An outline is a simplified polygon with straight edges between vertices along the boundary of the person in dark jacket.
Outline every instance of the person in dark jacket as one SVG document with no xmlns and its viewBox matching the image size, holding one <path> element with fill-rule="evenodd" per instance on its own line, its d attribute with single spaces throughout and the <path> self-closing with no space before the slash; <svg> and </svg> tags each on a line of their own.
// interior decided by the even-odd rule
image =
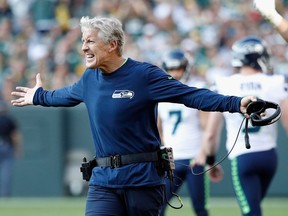
<svg viewBox="0 0 288 216">
<path fill-rule="evenodd" d="M 175 79 L 158 67 L 149 63 L 141 62 L 123 56 L 124 36 L 121 22 L 115 18 L 82 17 L 80 23 L 82 34 L 82 50 L 84 54 L 87 68 L 78 82 L 72 85 L 55 90 L 47 91 L 42 88 L 42 82 L 39 74 L 36 75 L 36 84 L 33 88 L 23 87 L 16 87 L 16 91 L 12 92 L 12 95 L 18 97 L 11 101 L 12 105 L 17 106 L 35 105 L 61 107 L 72 107 L 84 102 L 87 108 L 95 147 L 96 165 L 93 169 L 89 184 L 89 189 L 86 204 L 86 216 L 104 216 L 108 215 L 127 216 L 137 215 L 142 216 L 146 215 L 157 216 L 161 210 L 164 200 L 164 176 L 156 164 L 162 159 L 156 156 L 160 149 L 161 143 L 157 125 L 157 107 L 159 102 L 181 103 L 189 107 L 205 111 L 236 112 L 246 113 L 247 104 L 257 99 L 253 96 L 239 97 L 221 95 L 207 89 L 190 87 Z"/>
</svg>

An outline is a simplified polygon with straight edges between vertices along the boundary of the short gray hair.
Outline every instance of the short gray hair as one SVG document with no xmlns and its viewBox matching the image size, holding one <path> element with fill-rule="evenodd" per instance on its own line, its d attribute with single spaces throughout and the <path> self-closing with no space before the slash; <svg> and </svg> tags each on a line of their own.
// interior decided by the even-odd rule
<svg viewBox="0 0 288 216">
<path fill-rule="evenodd" d="M 99 17 L 90 18 L 87 16 L 81 18 L 80 23 L 81 30 L 83 33 L 83 28 L 94 29 L 99 29 L 100 33 L 100 37 L 103 39 L 104 43 L 109 43 L 112 41 L 116 41 L 118 45 L 118 50 L 117 50 L 119 55 L 122 55 L 125 41 L 123 27 L 122 29 L 122 24 L 118 19 L 114 18 L 97 18 Z"/>
</svg>

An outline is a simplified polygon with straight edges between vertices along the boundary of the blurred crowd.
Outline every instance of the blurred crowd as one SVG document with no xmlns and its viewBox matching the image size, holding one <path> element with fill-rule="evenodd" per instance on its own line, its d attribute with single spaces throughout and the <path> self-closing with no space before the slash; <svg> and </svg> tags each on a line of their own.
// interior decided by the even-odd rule
<svg viewBox="0 0 288 216">
<path fill-rule="evenodd" d="M 35 74 L 40 73 L 46 89 L 58 88 L 75 82 L 85 70 L 81 48 L 81 33 L 79 27 L 79 21 L 82 16 L 114 16 L 121 20 L 126 34 L 125 56 L 134 58 L 141 61 L 146 61 L 161 66 L 161 55 L 166 51 L 172 48 L 178 47 L 184 50 L 187 54 L 193 67 L 191 73 L 200 75 L 211 84 L 216 76 L 234 73 L 230 63 L 231 53 L 230 49 L 233 42 L 241 37 L 249 35 L 256 35 L 266 40 L 270 48 L 274 63 L 274 73 L 288 74 L 288 67 L 287 63 L 288 51 L 286 44 L 272 26 L 262 18 L 254 8 L 251 0 L 114 0 L 0 0 L 0 89 L 3 99 L 7 101 L 11 100 L 10 92 L 18 85 L 33 85 Z M 286 17 L 288 16 L 288 1 L 283 0 L 279 2 L 279 12 Z"/>
</svg>

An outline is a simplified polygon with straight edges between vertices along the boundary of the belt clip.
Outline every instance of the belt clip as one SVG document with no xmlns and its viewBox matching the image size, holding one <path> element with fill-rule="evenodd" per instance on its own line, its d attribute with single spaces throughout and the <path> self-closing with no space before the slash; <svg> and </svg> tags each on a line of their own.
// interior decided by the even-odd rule
<svg viewBox="0 0 288 216">
<path fill-rule="evenodd" d="M 110 156 L 111 164 L 111 168 L 117 168 L 121 166 L 121 156 L 120 155 L 116 155 L 114 156 Z"/>
</svg>

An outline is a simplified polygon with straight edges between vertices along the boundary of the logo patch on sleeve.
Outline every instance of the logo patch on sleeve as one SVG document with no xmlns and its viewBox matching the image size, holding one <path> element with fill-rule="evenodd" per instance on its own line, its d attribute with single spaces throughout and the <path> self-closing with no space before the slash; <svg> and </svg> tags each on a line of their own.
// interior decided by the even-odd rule
<svg viewBox="0 0 288 216">
<path fill-rule="evenodd" d="M 112 98 L 127 98 L 132 99 L 134 95 L 134 92 L 129 90 L 115 90 L 112 95 Z"/>
</svg>

